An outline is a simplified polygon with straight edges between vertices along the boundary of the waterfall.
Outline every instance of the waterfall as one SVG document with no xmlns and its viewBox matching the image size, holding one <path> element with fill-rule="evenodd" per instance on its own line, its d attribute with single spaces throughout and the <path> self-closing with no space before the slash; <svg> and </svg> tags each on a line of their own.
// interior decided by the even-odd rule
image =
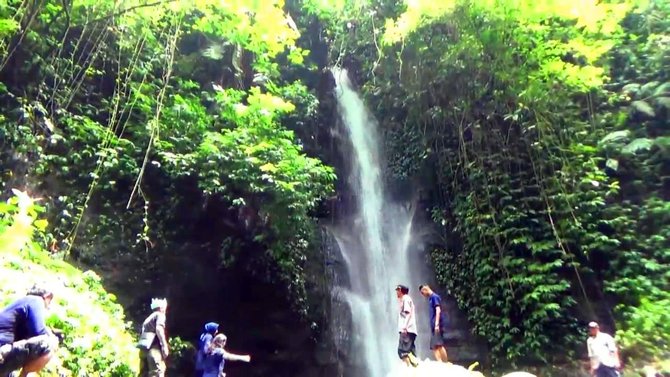
<svg viewBox="0 0 670 377">
<path fill-rule="evenodd" d="M 337 241 L 348 279 L 347 286 L 335 287 L 333 293 L 349 306 L 352 324 L 353 350 L 362 360 L 366 370 L 365 377 L 386 377 L 400 362 L 397 356 L 398 331 L 397 326 L 398 305 L 394 289 L 397 284 L 408 285 L 417 308 L 417 321 L 420 330 L 417 347 L 426 342 L 427 323 L 424 319 L 427 309 L 417 287 L 423 280 L 421 268 L 424 264 L 420 256 L 412 255 L 416 250 L 412 226 L 416 206 L 390 202 L 386 199 L 382 176 L 382 161 L 376 120 L 369 112 L 360 96 L 356 93 L 344 69 L 332 69 L 336 84 L 335 93 L 339 112 L 351 145 L 351 151 L 346 157 L 350 165 L 350 173 L 347 182 L 354 198 L 355 210 L 353 215 L 330 230 Z"/>
</svg>

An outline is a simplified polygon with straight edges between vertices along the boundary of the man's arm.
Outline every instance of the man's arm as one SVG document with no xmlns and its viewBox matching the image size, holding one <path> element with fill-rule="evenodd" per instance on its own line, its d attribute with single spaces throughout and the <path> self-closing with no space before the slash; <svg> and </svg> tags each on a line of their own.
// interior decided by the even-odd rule
<svg viewBox="0 0 670 377">
<path fill-rule="evenodd" d="M 166 334 L 165 335 L 166 320 L 165 315 L 161 313 L 157 316 L 156 323 L 156 336 L 158 337 L 159 343 L 163 357 L 167 357 L 169 353 L 169 349 Z"/>
<path fill-rule="evenodd" d="M 435 308 L 435 321 L 434 326 L 435 330 L 439 330 L 440 326 L 441 310 L 441 308 L 438 304 Z"/>
<path fill-rule="evenodd" d="M 403 299 L 403 303 L 402 312 L 404 321 L 403 328 L 403 332 L 407 332 L 407 330 L 409 326 L 411 317 L 410 315 L 411 311 L 411 308 L 409 300 L 407 300 Z"/>
<path fill-rule="evenodd" d="M 595 354 L 592 349 L 592 341 L 590 337 L 588 340 L 587 338 L 587 348 L 589 360 L 590 364 L 591 374 L 594 374 L 597 366 L 597 359 L 595 356 Z"/>
<path fill-rule="evenodd" d="M 610 351 L 613 355 L 616 361 L 616 366 L 618 369 L 621 365 L 618 349 L 615 342 L 614 338 L 610 336 L 610 337 L 607 343 L 608 343 L 608 347 Z"/>
<path fill-rule="evenodd" d="M 51 333 L 47 327 L 45 318 L 46 318 L 44 305 L 41 301 L 41 298 L 39 303 L 37 300 L 30 303 L 27 309 L 27 318 L 28 336 L 32 337 L 40 335 L 47 335 Z"/>
</svg>

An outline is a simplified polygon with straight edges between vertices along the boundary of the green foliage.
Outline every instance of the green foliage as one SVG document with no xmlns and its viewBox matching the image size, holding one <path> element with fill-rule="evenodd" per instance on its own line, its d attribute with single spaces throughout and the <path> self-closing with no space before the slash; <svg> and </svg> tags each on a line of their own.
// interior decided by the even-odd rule
<svg viewBox="0 0 670 377">
<path fill-rule="evenodd" d="M 124 313 L 114 296 L 105 290 L 99 277 L 91 271 L 84 272 L 69 264 L 51 257 L 38 241 L 46 228 L 46 220 L 36 220 L 37 208 L 25 193 L 18 192 L 16 197 L 0 207 L 0 243 L 2 247 L 0 254 L 0 306 L 5 305 L 24 294 L 36 282 L 48 285 L 55 293 L 47 324 L 64 332 L 64 340 L 44 375 L 51 376 L 109 375 L 118 376 L 135 376 L 138 362 L 134 339 L 130 334 L 128 324 L 123 321 Z"/>
<path fill-rule="evenodd" d="M 16 60 L 3 70 L 4 88 L 0 93 L 9 110 L 0 119 L 5 142 L 0 153 L 3 185 L 27 186 L 43 194 L 50 224 L 48 231 L 52 250 L 107 272 L 120 284 L 162 272 L 155 261 L 167 257 L 164 250 L 176 250 L 184 245 L 180 228 L 193 226 L 193 222 L 180 223 L 180 213 L 167 211 L 184 205 L 202 210 L 192 216 L 209 217 L 209 203 L 223 203 L 226 213 L 218 215 L 227 219 L 217 234 L 229 234 L 228 239 L 200 239 L 202 246 L 220 254 L 222 262 L 231 263 L 243 248 L 268 271 L 267 280 L 283 282 L 293 302 L 304 302 L 302 263 L 312 247 L 310 211 L 331 192 L 335 173 L 317 159 L 307 157 L 290 129 L 292 101 L 302 104 L 317 100 L 299 81 L 288 81 L 280 76 L 280 64 L 301 66 L 307 53 L 296 44 L 300 34 L 280 2 L 198 0 L 155 3 L 102 1 L 93 6 L 84 1 L 65 5 L 54 0 L 19 8 L 2 8 L 1 17 L 26 21 L 34 14 L 26 35 L 11 34 L 11 25 L 0 26 L 0 35 L 10 49 L 1 56 L 5 61 Z M 250 226 L 248 218 L 261 219 Z M 233 253 L 227 245 L 236 245 Z"/>
<path fill-rule="evenodd" d="M 287 8 L 300 9 L 295 19 L 320 20 L 319 37 L 309 35 L 312 45 L 326 43 L 331 61 L 360 67 L 357 79 L 383 126 L 392 178 L 410 180 L 417 175 L 430 185 L 431 214 L 443 237 L 431 255 L 439 281 L 451 291 L 472 322 L 474 331 L 489 342 L 495 365 L 542 364 L 576 358 L 584 349 L 580 322 L 610 316 L 610 301 L 624 355 L 637 362 L 657 358 L 667 351 L 667 320 L 670 217 L 667 202 L 670 96 L 669 2 L 665 1 L 518 1 L 514 0 L 392 1 L 330 1 L 293 0 Z M 5 197 L 10 187 L 24 187 L 44 198 L 47 222 L 31 222 L 37 213 L 27 212 L 16 221 L 0 220 L 4 243 L 25 251 L 33 263 L 57 270 L 66 265 L 46 258 L 41 246 L 102 270 L 112 281 L 146 293 L 144 279 L 162 277 L 161 287 L 178 283 L 164 266 L 185 266 L 195 252 L 215 253 L 223 269 L 242 262 L 251 273 L 281 285 L 296 308 L 305 313 L 306 261 L 317 246 L 311 211 L 333 191 L 334 171 L 306 153 L 298 136 L 306 125 L 317 125 L 318 97 L 294 76 L 292 69 L 309 72 L 309 54 L 299 46 L 300 31 L 283 2 L 194 0 L 173 2 L 47 1 L 0 4 L 0 103 L 0 180 Z M 63 362 L 72 369 L 113 368 L 107 354 L 95 365 L 79 343 L 70 338 Z M 76 314 L 83 330 L 99 326 L 92 319 Z M 101 296 L 99 283 L 73 280 Z M 62 320 L 59 324 L 78 329 L 79 323 Z M 23 261 L 18 259 L 7 262 L 16 269 Z M 112 301 L 102 300 L 113 314 Z"/>
<path fill-rule="evenodd" d="M 169 337 L 170 357 L 170 361 L 167 366 L 167 375 L 178 375 L 184 373 L 189 373 L 195 369 L 194 363 L 196 356 L 196 348 L 191 344 L 178 337 Z"/>
<path fill-rule="evenodd" d="M 626 1 L 611 3 L 593 1 L 571 2 L 467 1 L 434 2 L 407 1 L 403 13 L 377 13 L 354 36 L 343 36 L 342 52 L 354 50 L 355 64 L 362 66 L 363 88 L 387 132 L 391 172 L 398 178 L 421 174 L 423 181 L 437 184 L 431 188 L 432 218 L 443 231 L 443 240 L 431 253 L 439 282 L 449 289 L 470 319 L 474 332 L 490 343 L 494 365 L 563 363 L 583 353 L 583 334 L 578 328 L 588 320 L 610 318 L 603 296 L 617 304 L 613 307 L 621 341 L 631 356 L 642 351 L 647 359 L 662 355 L 668 342 L 664 336 L 659 346 L 644 348 L 640 338 L 658 339 L 648 330 L 664 318 L 658 314 L 667 292 L 667 261 L 662 244 L 648 245 L 646 239 L 664 240 L 666 221 L 660 210 L 648 211 L 658 226 L 652 226 L 641 216 L 654 201 L 637 196 L 654 192 L 656 203 L 666 203 L 659 191 L 665 176 L 664 144 L 653 137 L 663 132 L 664 120 L 658 115 L 663 102 L 650 100 L 665 79 L 661 69 L 656 84 L 636 83 L 639 95 L 626 98 L 618 77 L 634 63 L 649 76 L 654 75 L 648 65 L 663 65 L 664 51 L 653 51 L 642 41 L 667 31 L 662 3 Z M 634 124 L 642 119 L 652 127 L 651 137 Z M 624 49 L 639 51 L 617 58 Z M 374 26 L 384 24 L 383 34 Z M 627 176 L 630 168 L 636 177 Z"/>
</svg>

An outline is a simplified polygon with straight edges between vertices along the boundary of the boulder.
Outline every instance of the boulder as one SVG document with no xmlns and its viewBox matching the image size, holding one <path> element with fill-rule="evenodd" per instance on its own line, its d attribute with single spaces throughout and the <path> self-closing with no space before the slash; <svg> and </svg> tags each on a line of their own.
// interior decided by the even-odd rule
<svg viewBox="0 0 670 377">
<path fill-rule="evenodd" d="M 395 369 L 386 377 L 470 377 L 477 376 L 464 367 L 456 364 L 438 362 L 427 359 L 419 363 L 418 367 L 414 368 L 399 363 L 396 369 Z"/>
<path fill-rule="evenodd" d="M 438 362 L 427 359 L 419 363 L 418 367 L 414 368 L 405 366 L 404 364 L 399 364 L 396 370 L 387 376 L 389 377 L 484 377 L 483 373 L 476 371 L 471 371 L 462 366 L 450 363 L 446 363 Z M 507 374 L 502 377 L 536 377 L 535 375 L 525 372 L 520 372 L 518 371 Z"/>
</svg>

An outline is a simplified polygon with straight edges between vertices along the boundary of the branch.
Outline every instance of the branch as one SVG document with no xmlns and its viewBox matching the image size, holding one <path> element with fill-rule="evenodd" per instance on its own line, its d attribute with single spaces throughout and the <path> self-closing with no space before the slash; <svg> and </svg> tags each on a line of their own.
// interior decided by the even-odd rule
<svg viewBox="0 0 670 377">
<path fill-rule="evenodd" d="M 151 7 L 163 4 L 170 3 L 177 1 L 178 0 L 160 0 L 162 1 L 157 1 L 149 3 L 133 6 L 119 11 L 99 18 L 90 21 L 82 26 L 85 26 L 107 20 L 141 8 Z"/>
</svg>

